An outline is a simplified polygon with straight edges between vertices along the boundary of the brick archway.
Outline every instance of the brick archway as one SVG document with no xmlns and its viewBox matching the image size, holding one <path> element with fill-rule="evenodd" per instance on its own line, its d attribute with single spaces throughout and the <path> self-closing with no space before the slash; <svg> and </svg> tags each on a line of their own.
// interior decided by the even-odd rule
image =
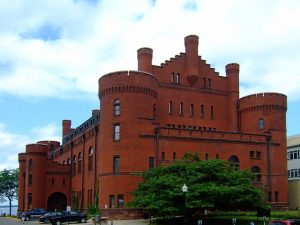
<svg viewBox="0 0 300 225">
<path fill-rule="evenodd" d="M 66 210 L 67 203 L 67 199 L 66 195 L 60 192 L 54 192 L 56 193 L 52 193 L 48 198 L 47 203 L 47 209 L 50 211 L 56 211 L 54 210 L 61 211 Z"/>
</svg>

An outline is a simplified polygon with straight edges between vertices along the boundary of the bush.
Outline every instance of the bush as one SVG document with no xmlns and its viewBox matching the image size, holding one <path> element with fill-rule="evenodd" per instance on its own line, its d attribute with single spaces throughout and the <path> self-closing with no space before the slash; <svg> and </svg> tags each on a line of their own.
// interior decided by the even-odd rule
<svg viewBox="0 0 300 225">
<path fill-rule="evenodd" d="M 91 205 L 88 207 L 87 214 L 88 218 L 94 217 L 95 215 L 99 215 L 101 214 L 99 209 L 98 205 Z"/>
</svg>

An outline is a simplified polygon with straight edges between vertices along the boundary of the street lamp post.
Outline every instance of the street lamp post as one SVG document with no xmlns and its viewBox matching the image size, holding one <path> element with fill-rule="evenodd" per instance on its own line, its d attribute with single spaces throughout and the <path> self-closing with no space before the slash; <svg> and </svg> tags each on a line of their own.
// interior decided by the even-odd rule
<svg viewBox="0 0 300 225">
<path fill-rule="evenodd" d="M 185 195 L 185 201 L 184 205 L 185 203 L 184 208 L 184 215 L 183 213 L 184 224 L 187 224 L 186 212 L 187 202 L 187 196 L 188 188 L 186 184 L 185 183 L 182 187 L 182 191 Z"/>
</svg>

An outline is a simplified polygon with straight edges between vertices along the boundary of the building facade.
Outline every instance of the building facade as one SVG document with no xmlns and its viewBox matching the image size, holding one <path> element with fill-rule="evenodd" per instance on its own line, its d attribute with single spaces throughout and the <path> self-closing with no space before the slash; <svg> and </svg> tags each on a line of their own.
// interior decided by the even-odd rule
<svg viewBox="0 0 300 225">
<path fill-rule="evenodd" d="M 287 207 L 288 201 L 287 163 L 278 163 L 286 159 L 286 141 L 286 122 L 287 96 L 277 93 L 261 93 L 239 98 L 239 65 L 235 63 L 226 65 L 226 75 L 221 77 L 198 53 L 198 38 L 195 34 L 184 38 L 185 52 L 171 58 L 160 65 L 152 65 L 153 50 L 149 48 L 142 48 L 137 51 L 138 67 L 137 71 L 117 71 L 102 76 L 99 80 L 99 88 L 100 110 L 93 110 L 91 117 L 74 130 L 70 120 L 62 120 L 62 144 L 51 141 L 43 141 L 26 146 L 26 153 L 19 153 L 20 174 L 19 209 L 24 210 L 37 207 L 52 209 L 62 209 L 67 205 L 80 209 L 86 209 L 89 205 L 97 203 L 103 211 L 122 208 L 132 199 L 131 193 L 143 179 L 136 174 L 160 165 L 166 165 L 180 158 L 187 152 L 198 153 L 202 160 L 219 159 L 228 161 L 241 169 L 249 169 L 255 174 L 254 185 L 266 187 L 267 201 L 277 207 Z"/>
<path fill-rule="evenodd" d="M 287 149 L 288 169 L 288 191 L 289 207 L 292 209 L 299 209 L 300 207 L 300 135 L 296 135 L 288 137 L 287 142 Z"/>
</svg>

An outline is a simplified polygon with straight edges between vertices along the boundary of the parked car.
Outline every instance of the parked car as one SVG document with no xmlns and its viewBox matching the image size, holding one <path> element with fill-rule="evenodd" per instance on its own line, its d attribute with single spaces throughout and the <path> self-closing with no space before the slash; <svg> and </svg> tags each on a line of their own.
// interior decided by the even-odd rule
<svg viewBox="0 0 300 225">
<path fill-rule="evenodd" d="M 78 222 L 85 223 L 87 219 L 87 215 L 82 213 L 79 213 L 72 211 L 68 212 L 65 212 L 60 215 L 57 215 L 49 217 L 49 221 L 50 221 L 52 225 L 59 225 L 64 222 Z"/>
<path fill-rule="evenodd" d="M 39 222 L 49 223 L 50 222 L 49 218 L 50 220 L 50 217 L 59 216 L 57 215 L 61 215 L 64 213 L 62 212 L 49 212 L 43 215 L 39 218 Z"/>
<path fill-rule="evenodd" d="M 289 219 L 285 220 L 273 220 L 269 222 L 269 225 L 300 225 L 300 219 Z"/>
<path fill-rule="evenodd" d="M 27 221 L 32 219 L 33 218 L 38 218 L 42 215 L 46 214 L 48 212 L 45 209 L 41 208 L 36 208 L 34 209 L 33 209 L 29 211 L 24 212 L 22 213 L 22 217 L 25 217 L 26 222 Z"/>
</svg>

